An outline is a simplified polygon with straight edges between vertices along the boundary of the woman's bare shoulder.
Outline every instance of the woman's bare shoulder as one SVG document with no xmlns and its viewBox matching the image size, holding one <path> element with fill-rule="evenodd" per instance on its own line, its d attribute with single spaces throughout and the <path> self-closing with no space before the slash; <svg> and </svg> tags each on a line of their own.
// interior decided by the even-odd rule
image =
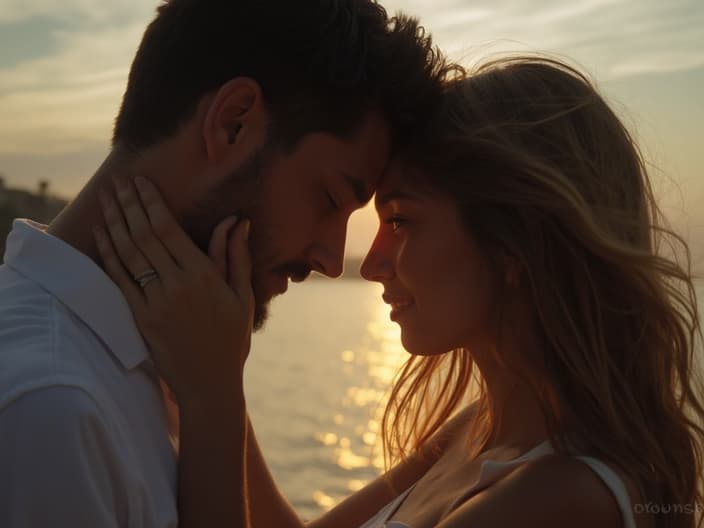
<svg viewBox="0 0 704 528">
<path fill-rule="evenodd" d="M 545 528 L 569 526 L 575 528 L 599 526 L 603 528 L 618 528 L 622 526 L 621 514 L 617 502 L 605 484 L 583 462 L 571 457 L 560 455 L 548 455 L 525 464 L 497 483 L 474 496 L 440 523 L 437 528 L 457 528 L 469 526 L 491 526 L 495 528 L 536 527 Z"/>
<path fill-rule="evenodd" d="M 327 528 L 332 527 L 339 528 L 359 526 L 374 515 L 384 506 L 416 482 L 436 463 L 438 458 L 443 454 L 448 444 L 464 431 L 464 427 L 469 421 L 474 412 L 474 407 L 471 405 L 461 410 L 443 425 L 430 441 L 418 452 L 413 453 L 407 458 L 359 491 L 346 499 L 319 519 L 308 524 L 308 528 Z"/>
<path fill-rule="evenodd" d="M 477 411 L 477 403 L 473 402 L 464 407 L 447 421 L 438 431 L 424 448 L 427 453 L 435 453 L 436 457 L 442 455 L 447 447 L 460 436 L 466 440 L 468 433 L 468 428 L 471 421 Z"/>
</svg>

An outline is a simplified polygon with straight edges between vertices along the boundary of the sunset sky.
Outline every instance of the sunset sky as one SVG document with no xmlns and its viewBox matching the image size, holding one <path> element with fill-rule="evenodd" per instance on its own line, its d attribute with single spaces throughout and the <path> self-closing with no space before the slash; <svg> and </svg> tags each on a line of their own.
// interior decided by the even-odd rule
<svg viewBox="0 0 704 528">
<path fill-rule="evenodd" d="M 382 0 L 389 11 L 401 10 L 419 16 L 438 44 L 454 58 L 470 64 L 497 53 L 509 51 L 545 51 L 568 58 L 591 74 L 638 139 L 653 167 L 656 188 L 674 224 L 687 233 L 698 257 L 704 257 L 704 205 L 704 147 L 701 129 L 704 123 L 704 2 L 700 0 Z M 107 153 L 112 124 L 124 90 L 129 67 L 145 26 L 153 15 L 156 3 L 150 0 L 0 0 L 0 170 L 10 186 L 34 188 L 40 179 L 50 179 L 53 191 L 70 199 L 88 179 Z M 353 216 L 348 247 L 349 254 L 361 255 L 367 247 L 376 222 L 369 210 Z"/>
</svg>

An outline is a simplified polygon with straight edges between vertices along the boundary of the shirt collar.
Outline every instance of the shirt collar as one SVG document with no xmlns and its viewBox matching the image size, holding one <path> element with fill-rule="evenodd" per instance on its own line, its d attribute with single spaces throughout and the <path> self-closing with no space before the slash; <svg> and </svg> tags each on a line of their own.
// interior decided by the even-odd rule
<svg viewBox="0 0 704 528">
<path fill-rule="evenodd" d="M 18 219 L 13 222 L 13 228 L 7 239 L 4 260 L 6 264 L 37 284 L 61 301 L 103 340 L 125 369 L 130 370 L 144 362 L 150 363 L 147 348 L 138 330 L 132 313 L 121 291 L 95 262 L 60 239 L 47 233 L 47 226 L 25 219 Z"/>
</svg>

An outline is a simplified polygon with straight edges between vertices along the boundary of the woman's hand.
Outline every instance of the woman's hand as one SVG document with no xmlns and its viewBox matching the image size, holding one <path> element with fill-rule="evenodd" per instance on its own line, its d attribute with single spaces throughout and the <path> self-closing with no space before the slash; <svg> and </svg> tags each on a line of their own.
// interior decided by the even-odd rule
<svg viewBox="0 0 704 528">
<path fill-rule="evenodd" d="M 100 196 L 108 232 L 98 226 L 94 230 L 97 245 L 107 273 L 123 292 L 134 314 L 138 326 L 150 349 L 155 366 L 182 406 L 201 402 L 226 401 L 242 392 L 241 377 L 244 363 L 249 351 L 253 320 L 254 302 L 251 284 L 251 261 L 248 248 L 249 221 L 229 217 L 216 227 L 210 243 L 210 259 L 199 250 L 182 229 L 168 209 L 155 186 L 145 178 L 137 178 L 134 183 L 125 178 L 115 182 L 117 200 L 109 193 L 101 191 Z M 137 280 L 141 275 L 142 286 Z"/>
</svg>

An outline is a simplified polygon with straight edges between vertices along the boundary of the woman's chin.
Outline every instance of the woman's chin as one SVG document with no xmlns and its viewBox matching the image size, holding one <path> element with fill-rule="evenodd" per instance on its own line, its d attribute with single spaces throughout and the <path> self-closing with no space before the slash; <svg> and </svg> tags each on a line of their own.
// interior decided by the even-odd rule
<svg viewBox="0 0 704 528">
<path fill-rule="evenodd" d="M 408 335 L 402 331 L 401 336 L 401 342 L 404 349 L 410 354 L 414 356 L 434 356 L 444 354 L 450 350 L 444 348 L 437 343 L 430 342 L 426 339 L 414 338 Z"/>
</svg>

